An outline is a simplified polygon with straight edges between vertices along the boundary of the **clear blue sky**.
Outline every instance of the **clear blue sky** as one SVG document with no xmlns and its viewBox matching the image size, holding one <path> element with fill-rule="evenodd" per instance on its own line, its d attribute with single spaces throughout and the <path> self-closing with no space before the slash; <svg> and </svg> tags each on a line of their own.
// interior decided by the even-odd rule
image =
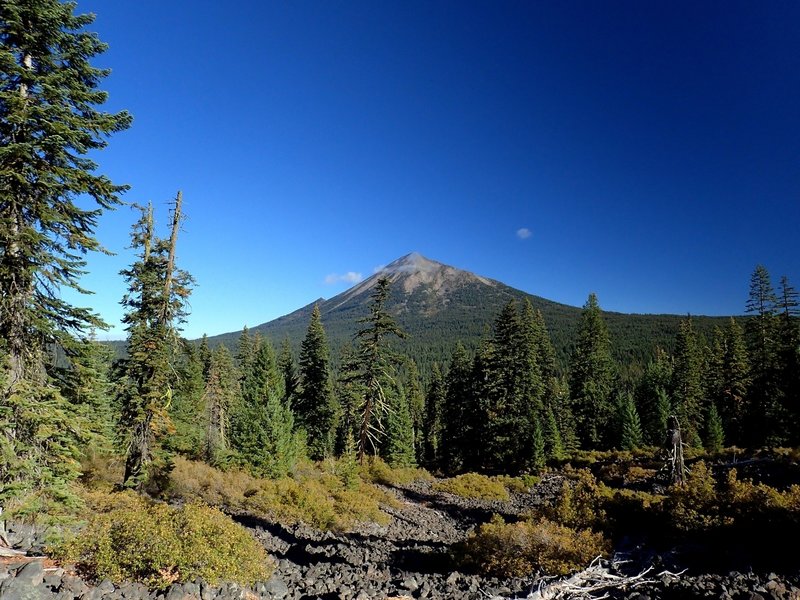
<svg viewBox="0 0 800 600">
<path fill-rule="evenodd" d="M 742 313 L 752 269 L 763 262 L 776 282 L 783 273 L 800 288 L 800 2 L 593 1 L 409 2 L 79 0 L 78 12 L 96 12 L 95 29 L 111 49 L 95 62 L 114 71 L 102 86 L 112 94 L 107 108 L 129 110 L 135 118 L 131 130 L 111 137 L 109 148 L 96 156 L 103 172 L 133 188 L 124 198 L 130 202 L 155 201 L 166 234 L 166 202 L 182 188 L 188 217 L 179 244 L 179 264 L 198 279 L 185 335 L 216 334 L 256 325 L 348 288 L 347 273 L 369 276 L 376 267 L 412 251 L 557 301 L 580 306 L 593 290 L 604 308 L 617 311 L 722 314 Z M 126 207 L 103 216 L 97 234 L 116 257 L 92 257 L 84 284 L 97 293 L 88 299 L 121 334 L 119 302 L 125 287 L 117 272 L 132 261 L 126 242 L 135 213 Z"/>
</svg>

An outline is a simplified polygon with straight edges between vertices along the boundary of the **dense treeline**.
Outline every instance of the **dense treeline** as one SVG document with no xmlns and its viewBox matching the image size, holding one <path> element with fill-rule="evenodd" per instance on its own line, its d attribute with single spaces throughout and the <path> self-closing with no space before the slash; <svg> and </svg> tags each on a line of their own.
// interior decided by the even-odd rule
<svg viewBox="0 0 800 600">
<path fill-rule="evenodd" d="M 390 281 L 382 277 L 371 290 L 365 313 L 352 314 L 357 333 L 333 353 L 318 308 L 312 309 L 298 355 L 286 339 L 277 351 L 270 340 L 244 329 L 232 354 L 224 345 L 190 344 L 179 337 L 193 278 L 178 267 L 177 241 L 182 215 L 180 192 L 173 206 L 168 237 L 158 237 L 152 207 L 145 207 L 131 234 L 136 261 L 121 273 L 129 288 L 123 299 L 128 355 L 113 361 L 92 335 L 103 323 L 91 310 L 73 306 L 59 296 L 62 286 L 79 290 L 85 252 L 101 249 L 93 231 L 101 211 L 114 207 L 124 189 L 95 172 L 87 153 L 105 146 L 105 136 L 128 127 L 130 115 L 99 112 L 106 95 L 96 87 L 106 74 L 89 63 L 105 46 L 85 28 L 93 17 L 72 15 L 73 5 L 47 0 L 35 4 L 10 0 L 1 4 L 0 137 L 0 330 L 0 509 L 19 514 L 53 512 L 80 503 L 73 486 L 81 471 L 80 461 L 93 453 L 120 456 L 126 466 L 118 485 L 139 490 L 159 489 L 179 454 L 225 469 L 238 466 L 257 476 L 278 478 L 292 473 L 300 458 L 344 457 L 347 464 L 376 453 L 395 466 L 421 465 L 445 473 L 472 471 L 517 473 L 535 471 L 577 449 L 631 448 L 661 442 L 669 415 L 676 415 L 689 443 L 715 450 L 726 444 L 755 446 L 798 443 L 800 408 L 800 337 L 797 293 L 783 277 L 776 293 L 764 266 L 753 272 L 744 326 L 733 319 L 704 336 L 690 317 L 682 321 L 674 340 L 663 348 L 642 336 L 631 362 L 621 362 L 597 298 L 590 294 L 568 342 L 553 342 L 565 329 L 549 330 L 543 312 L 528 299 L 508 298 L 492 323 L 481 323 L 481 343 L 457 344 L 448 360 L 422 365 L 399 350 L 409 337 L 390 309 Z M 96 210 L 83 209 L 74 200 L 83 193 L 97 202 Z M 653 357 L 646 364 L 631 368 L 643 356 Z"/>
</svg>

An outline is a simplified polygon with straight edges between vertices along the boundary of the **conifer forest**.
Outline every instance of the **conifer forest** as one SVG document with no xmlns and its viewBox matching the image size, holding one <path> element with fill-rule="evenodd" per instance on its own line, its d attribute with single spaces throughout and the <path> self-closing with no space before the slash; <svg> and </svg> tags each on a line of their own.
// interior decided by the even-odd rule
<svg viewBox="0 0 800 600">
<path fill-rule="evenodd" d="M 105 111 L 107 70 L 96 65 L 107 48 L 77 4 L 58 0 L 0 0 L 0 574 L 0 598 L 467 598 L 471 597 L 620 598 L 739 597 L 799 598 L 797 538 L 800 525 L 800 296 L 787 277 L 774 278 L 763 264 L 754 266 L 740 313 L 729 317 L 676 316 L 664 327 L 640 328 L 646 317 L 604 312 L 596 294 L 554 326 L 534 296 L 484 296 L 477 286 L 463 305 L 492 306 L 489 314 L 462 309 L 469 336 L 454 324 L 434 344 L 422 333 L 434 311 L 412 309 L 429 291 L 397 283 L 414 269 L 385 269 L 363 283 L 361 305 L 335 316 L 350 328 L 331 344 L 320 302 L 303 312 L 303 329 L 274 339 L 256 328 L 225 336 L 186 339 L 181 331 L 191 309 L 195 280 L 181 265 L 182 224 L 192 210 L 192 198 L 165 189 L 170 208 L 161 215 L 153 203 L 140 206 L 128 240 L 136 259 L 122 271 L 125 343 L 98 341 L 106 325 L 95 309 L 65 299 L 64 289 L 82 292 L 88 254 L 104 252 L 101 216 L 123 205 L 128 186 L 103 174 L 103 149 L 134 123 L 131 113 Z M 45 576 L 24 577 L 42 555 Z M 414 538 L 412 522 L 435 537 Z M 611 335 L 609 319 L 626 334 Z"/>
</svg>

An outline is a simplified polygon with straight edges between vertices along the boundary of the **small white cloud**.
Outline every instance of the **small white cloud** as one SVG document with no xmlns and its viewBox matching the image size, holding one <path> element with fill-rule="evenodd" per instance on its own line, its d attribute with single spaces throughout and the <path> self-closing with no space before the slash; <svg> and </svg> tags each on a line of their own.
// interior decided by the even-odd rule
<svg viewBox="0 0 800 600">
<path fill-rule="evenodd" d="M 354 284 L 363 280 L 363 277 L 361 273 L 351 271 L 344 274 L 333 273 L 326 276 L 324 280 L 325 284 L 331 285 L 336 283 L 343 282 Z"/>
<path fill-rule="evenodd" d="M 516 236 L 520 239 L 522 240 L 527 239 L 532 236 L 532 232 L 530 229 L 526 228 L 521 228 L 516 231 Z"/>
<path fill-rule="evenodd" d="M 384 270 L 385 269 L 385 265 L 381 264 L 382 265 L 378 265 L 373 268 L 373 274 L 376 274 Z"/>
</svg>

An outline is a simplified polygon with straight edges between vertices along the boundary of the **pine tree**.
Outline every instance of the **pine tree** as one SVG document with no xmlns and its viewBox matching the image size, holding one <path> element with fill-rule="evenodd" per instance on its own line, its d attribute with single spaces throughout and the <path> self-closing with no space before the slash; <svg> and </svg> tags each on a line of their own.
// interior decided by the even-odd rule
<svg viewBox="0 0 800 600">
<path fill-rule="evenodd" d="M 535 419 L 531 428 L 531 446 L 532 448 L 530 462 L 530 468 L 535 471 L 541 471 L 546 465 L 546 446 L 545 437 L 539 420 Z"/>
<path fill-rule="evenodd" d="M 589 448 L 598 448 L 609 444 L 604 440 L 613 415 L 614 407 L 612 398 L 615 376 L 615 367 L 611 356 L 608 329 L 603 319 L 596 295 L 592 292 L 583 308 L 577 343 L 570 360 L 570 391 L 573 413 L 581 446 Z"/>
<path fill-rule="evenodd" d="M 621 431 L 621 438 L 620 447 L 624 450 L 633 450 L 642 446 L 642 432 L 640 420 L 632 393 L 626 392 L 622 394 L 620 403 L 621 415 L 620 413 Z"/>
<path fill-rule="evenodd" d="M 359 375 L 360 369 L 357 355 L 349 344 L 344 344 L 340 351 L 339 361 L 340 367 L 338 376 L 336 380 L 336 396 L 340 411 L 336 435 L 336 453 L 342 455 L 347 452 L 348 444 L 352 443 L 352 449 L 355 454 L 356 440 L 358 433 L 358 408 L 364 395 Z"/>
<path fill-rule="evenodd" d="M 545 456 L 550 459 L 561 460 L 565 458 L 566 454 L 560 430 L 554 413 L 551 407 L 545 408 L 545 422 L 543 430 L 545 449 Z"/>
<path fill-rule="evenodd" d="M 438 363 L 433 363 L 431 378 L 425 399 L 425 418 L 423 422 L 423 463 L 429 470 L 439 470 L 442 466 L 442 458 L 443 414 L 446 395 L 445 383 Z"/>
<path fill-rule="evenodd" d="M 180 340 L 174 363 L 175 375 L 175 385 L 168 411 L 174 430 L 164 441 L 165 449 L 196 459 L 203 455 L 203 441 L 207 427 L 206 416 L 203 405 L 203 396 L 206 383 L 204 376 L 204 367 L 201 348 L 185 340 Z"/>
<path fill-rule="evenodd" d="M 690 317 L 681 321 L 676 339 L 676 344 L 672 387 L 674 391 L 673 400 L 675 410 L 679 419 L 683 438 L 686 443 L 696 447 L 701 446 L 700 433 L 703 429 L 704 419 L 703 358 L 700 346 Z"/>
<path fill-rule="evenodd" d="M 712 403 L 709 408 L 706 423 L 705 449 L 711 452 L 718 452 L 722 450 L 724 446 L 724 436 L 723 423 L 715 405 Z"/>
<path fill-rule="evenodd" d="M 238 375 L 234 366 L 232 357 L 225 344 L 220 344 L 213 352 L 211 356 L 208 378 L 204 390 L 203 400 L 205 409 L 207 428 L 205 434 L 205 458 L 211 464 L 218 464 L 226 462 L 230 448 L 229 431 L 231 414 L 241 403 Z"/>
<path fill-rule="evenodd" d="M 402 385 L 396 385 L 389 393 L 389 411 L 387 417 L 386 440 L 384 456 L 392 467 L 413 467 L 417 466 L 414 445 L 414 434 L 410 403 Z"/>
<path fill-rule="evenodd" d="M 391 334 L 403 339 L 405 335 L 385 308 L 389 295 L 389 278 L 381 277 L 377 282 L 371 296 L 368 316 L 358 321 L 365 326 L 357 332 L 359 365 L 358 377 L 364 394 L 361 403 L 359 432 L 357 441 L 359 462 L 363 463 L 365 455 L 370 447 L 373 451 L 377 451 L 378 443 L 384 432 L 384 420 L 389 407 L 385 395 L 385 387 L 393 381 L 392 373 L 393 369 L 386 343 L 386 337 Z"/>
<path fill-rule="evenodd" d="M 119 399 L 122 411 L 120 424 L 122 436 L 128 440 L 124 484 L 129 487 L 142 488 L 155 473 L 168 465 L 168 456 L 162 452 L 161 443 L 164 436 L 174 430 L 168 412 L 176 385 L 175 367 L 179 327 L 186 315 L 186 303 L 192 282 L 190 275 L 175 267 L 177 236 L 182 217 L 181 206 L 182 195 L 179 191 L 174 205 L 170 238 L 162 239 L 155 236 L 152 206 L 142 209 L 142 217 L 134 226 L 132 234 L 132 247 L 139 251 L 138 260 L 129 268 L 121 272 L 128 284 L 128 290 L 121 303 L 128 309 L 123 319 L 128 335 L 128 357 L 122 361 L 123 378 L 120 384 Z"/>
<path fill-rule="evenodd" d="M 669 392 L 672 388 L 673 376 L 673 364 L 672 359 L 662 348 L 656 348 L 655 355 L 648 363 L 636 389 L 635 397 L 638 410 L 642 423 L 643 442 L 653 446 L 659 446 L 663 444 L 667 429 L 667 418 L 673 413 L 669 399 Z"/>
<path fill-rule="evenodd" d="M 416 362 L 412 359 L 407 357 L 403 357 L 403 365 L 401 376 L 401 380 L 408 401 L 412 425 L 412 435 L 415 454 L 415 459 L 418 464 L 423 460 L 424 449 L 423 434 L 425 415 L 425 396 L 420 379 L 419 371 Z"/>
<path fill-rule="evenodd" d="M 719 407 L 718 415 L 731 441 L 737 444 L 746 443 L 745 423 L 750 411 L 746 403 L 750 378 L 747 353 L 742 329 L 732 317 L 724 329 L 715 328 L 708 380 L 708 393 L 715 408 Z"/>
<path fill-rule="evenodd" d="M 446 393 L 443 407 L 441 453 L 445 472 L 450 473 L 459 472 L 465 468 L 470 445 L 474 444 L 475 437 L 473 427 L 477 419 L 473 418 L 477 410 L 473 386 L 472 371 L 472 363 L 463 345 L 459 341 L 454 349 L 445 381 Z"/>
<path fill-rule="evenodd" d="M 201 338 L 201 342 L 198 351 L 199 360 L 202 367 L 202 374 L 204 382 L 208 380 L 212 357 L 212 352 L 209 346 L 208 338 L 207 334 L 204 333 Z"/>
<path fill-rule="evenodd" d="M 780 373 L 779 377 L 784 407 L 784 412 L 792 423 L 797 423 L 800 419 L 800 302 L 798 298 L 798 293 L 790 284 L 787 277 L 783 276 L 780 281 L 779 298 L 779 349 L 778 366 Z M 787 440 L 793 445 L 800 443 L 800 432 L 797 427 L 790 427 L 788 433 Z"/>
<path fill-rule="evenodd" d="M 55 1 L 4 0 L 0 5 L 0 183 L 0 355 L 0 508 L 11 510 L 9 502 L 24 503 L 23 496 L 37 502 L 70 502 L 75 500 L 71 485 L 79 473 L 77 458 L 89 424 L 61 394 L 46 372 L 48 348 L 58 347 L 70 362 L 81 356 L 89 330 L 104 325 L 91 310 L 74 306 L 59 293 L 65 288 L 83 291 L 79 283 L 87 252 L 103 251 L 93 232 L 101 213 L 116 206 L 125 187 L 113 184 L 106 176 L 95 173 L 97 166 L 88 156 L 105 147 L 108 135 L 128 128 L 132 119 L 126 112 L 110 113 L 100 110 L 108 95 L 98 87 L 109 71 L 93 67 L 90 61 L 107 49 L 95 34 L 85 30 L 93 21 L 93 15 L 73 15 L 75 4 Z M 97 206 L 87 208 L 84 197 Z"/>
<path fill-rule="evenodd" d="M 237 349 L 235 357 L 236 365 L 239 370 L 241 379 L 250 371 L 255 356 L 256 346 L 247 326 L 244 326 L 237 343 Z"/>
<path fill-rule="evenodd" d="M 293 407 L 297 399 L 300 387 L 299 375 L 296 369 L 288 336 L 283 339 L 278 356 L 278 368 L 283 377 L 284 385 L 284 396 L 283 401 Z"/>
<path fill-rule="evenodd" d="M 777 299 L 771 283 L 769 273 L 763 265 L 758 265 L 751 278 L 749 295 L 745 310 L 750 316 L 746 323 L 747 344 L 751 367 L 751 382 L 748 395 L 750 413 L 748 417 L 749 429 L 749 439 L 752 445 L 773 444 L 784 442 L 783 428 L 786 422 L 786 416 L 783 412 L 783 401 L 780 378 L 778 331 L 778 321 L 776 311 Z"/>
<path fill-rule="evenodd" d="M 299 365 L 300 369 L 300 387 L 294 406 L 299 426 L 305 429 L 307 436 L 309 455 L 313 460 L 321 460 L 333 453 L 336 428 L 337 407 L 335 403 L 331 382 L 329 350 L 318 305 L 315 305 L 311 316 L 306 335 L 301 345 Z"/>
</svg>

